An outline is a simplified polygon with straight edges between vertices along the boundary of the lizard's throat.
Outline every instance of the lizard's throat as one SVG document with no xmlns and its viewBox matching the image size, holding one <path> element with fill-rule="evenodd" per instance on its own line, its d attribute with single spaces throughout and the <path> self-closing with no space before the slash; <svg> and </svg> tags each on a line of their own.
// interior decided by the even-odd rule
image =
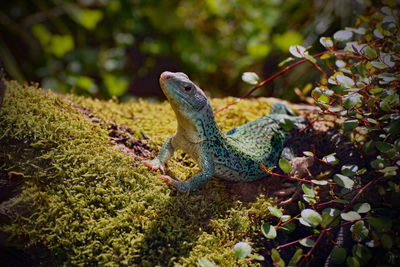
<svg viewBox="0 0 400 267">
<path fill-rule="evenodd" d="M 198 113 L 192 117 L 188 118 L 184 116 L 176 114 L 177 119 L 178 123 L 178 129 L 179 134 L 183 134 L 187 140 L 189 140 L 194 143 L 203 141 L 211 139 L 214 136 L 220 134 L 220 130 L 215 120 L 212 111 L 211 114 L 206 114 Z"/>
</svg>

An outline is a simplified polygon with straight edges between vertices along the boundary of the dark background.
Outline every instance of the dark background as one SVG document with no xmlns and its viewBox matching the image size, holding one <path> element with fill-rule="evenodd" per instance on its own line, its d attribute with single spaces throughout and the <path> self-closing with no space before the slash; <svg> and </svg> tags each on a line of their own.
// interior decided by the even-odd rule
<svg viewBox="0 0 400 267">
<path fill-rule="evenodd" d="M 27 1 L 0 1 L 0 56 L 8 77 L 20 81 L 39 82 L 42 87 L 64 93 L 71 92 L 106 99 L 116 95 L 123 100 L 139 96 L 161 97 L 162 93 L 158 85 L 158 77 L 163 70 L 184 71 L 210 95 L 215 97 L 229 95 L 240 96 L 252 87 L 241 81 L 241 74 L 246 71 L 255 71 L 263 79 L 279 71 L 278 63 L 290 56 L 288 49 L 292 44 L 314 45 L 311 54 L 324 50 L 319 43 L 320 36 L 328 36 L 346 26 L 352 26 L 356 18 L 354 14 L 363 10 L 363 5 L 353 0 L 265 0 L 234 1 L 230 0 L 168 0 L 97 0 L 64 1 L 56 0 L 39 0 Z M 296 86 L 301 89 L 321 75 L 310 64 L 303 64 L 258 91 L 255 95 L 272 96 L 295 100 L 293 90 Z"/>
</svg>

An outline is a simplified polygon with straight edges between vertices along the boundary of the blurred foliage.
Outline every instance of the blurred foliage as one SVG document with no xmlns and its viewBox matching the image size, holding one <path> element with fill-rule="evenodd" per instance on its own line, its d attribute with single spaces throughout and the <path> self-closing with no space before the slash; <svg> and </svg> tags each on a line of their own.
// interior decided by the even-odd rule
<svg viewBox="0 0 400 267">
<path fill-rule="evenodd" d="M 160 93 L 157 76 L 164 70 L 178 70 L 186 72 L 203 87 L 217 95 L 238 95 L 248 88 L 239 82 L 242 71 L 251 69 L 266 76 L 273 73 L 277 62 L 286 56 L 289 47 L 295 44 L 312 45 L 322 33 L 331 33 L 341 26 L 351 24 L 353 10 L 359 8 L 358 1 L 342 0 L 325 1 L 319 0 L 265 0 L 209 0 L 203 1 L 155 0 L 84 0 L 76 1 L 42 0 L 18 1 L 2 1 L 0 15 L 0 55 L 6 70 L 12 78 L 19 80 L 40 81 L 44 88 L 51 88 L 57 91 L 93 95 L 99 97 L 122 96 L 128 92 L 137 95 Z M 284 88 L 305 85 L 304 75 L 293 72 L 284 78 L 275 81 L 264 95 L 282 96 Z M 311 72 L 307 78 L 313 77 L 318 80 L 319 74 L 307 65 Z"/>
</svg>

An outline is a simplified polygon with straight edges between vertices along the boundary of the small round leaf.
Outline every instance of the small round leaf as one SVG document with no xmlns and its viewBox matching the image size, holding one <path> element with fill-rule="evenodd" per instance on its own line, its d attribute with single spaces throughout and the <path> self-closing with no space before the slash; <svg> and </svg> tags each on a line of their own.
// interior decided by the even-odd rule
<svg viewBox="0 0 400 267">
<path fill-rule="evenodd" d="M 341 264 L 345 261 L 346 257 L 346 250 L 343 248 L 333 248 L 330 255 L 331 257 L 332 262 L 336 264 Z"/>
<path fill-rule="evenodd" d="M 282 211 L 278 208 L 272 206 L 268 206 L 268 210 L 270 211 L 272 215 L 278 218 L 281 218 L 283 215 Z"/>
<path fill-rule="evenodd" d="M 261 226 L 261 230 L 265 237 L 267 237 L 269 239 L 274 239 L 277 235 L 276 230 L 272 225 L 268 224 L 264 224 Z"/>
<path fill-rule="evenodd" d="M 334 177 L 334 181 L 339 185 L 346 188 L 351 189 L 354 185 L 354 181 L 348 177 L 344 175 L 340 174 L 335 174 Z"/>
<path fill-rule="evenodd" d="M 354 206 L 355 211 L 357 211 L 359 213 L 366 213 L 370 211 L 371 209 L 371 207 L 369 203 L 359 203 Z"/>
<path fill-rule="evenodd" d="M 308 238 L 305 238 L 301 240 L 300 239 L 299 243 L 304 246 L 306 247 L 310 247 L 314 246 L 315 242 L 312 240 Z"/>
<path fill-rule="evenodd" d="M 301 218 L 302 218 L 313 227 L 315 227 L 319 225 L 322 221 L 322 218 L 320 214 L 314 210 L 310 209 L 304 209 L 301 213 Z"/>
<path fill-rule="evenodd" d="M 245 242 L 240 242 L 236 244 L 235 243 L 234 250 L 234 254 L 236 258 L 243 259 L 247 257 L 251 252 L 251 246 Z"/>
<path fill-rule="evenodd" d="M 361 218 L 360 214 L 354 211 L 349 211 L 351 212 L 342 213 L 341 215 L 342 219 L 348 221 L 352 221 L 361 219 Z"/>
<path fill-rule="evenodd" d="M 252 72 L 244 72 L 241 77 L 244 82 L 254 85 L 258 84 L 259 77 L 256 73 Z"/>
<path fill-rule="evenodd" d="M 292 169 L 292 167 L 289 161 L 283 158 L 282 157 L 279 161 L 279 167 L 286 173 L 290 173 L 290 172 Z"/>
<path fill-rule="evenodd" d="M 217 267 L 217 265 L 216 265 L 207 259 L 203 258 L 198 260 L 198 265 L 199 263 L 200 267 Z"/>
</svg>

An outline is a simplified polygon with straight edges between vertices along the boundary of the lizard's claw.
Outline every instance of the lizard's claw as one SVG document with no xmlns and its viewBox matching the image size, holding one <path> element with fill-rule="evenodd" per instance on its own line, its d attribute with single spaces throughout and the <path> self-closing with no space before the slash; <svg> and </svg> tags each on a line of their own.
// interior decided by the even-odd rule
<svg viewBox="0 0 400 267">
<path fill-rule="evenodd" d="M 153 171 L 159 170 L 163 173 L 161 174 L 165 174 L 165 171 L 163 165 L 158 159 L 153 159 L 155 160 L 148 160 L 142 161 L 143 165 L 144 165 Z"/>
<path fill-rule="evenodd" d="M 168 185 L 172 187 L 181 192 L 187 192 L 189 191 L 184 181 L 172 179 L 170 176 L 166 175 L 162 175 L 158 177 L 168 184 Z"/>
<path fill-rule="evenodd" d="M 167 183 L 167 184 L 173 187 L 174 187 L 173 180 L 170 176 L 166 175 L 162 175 L 158 177 Z"/>
</svg>

